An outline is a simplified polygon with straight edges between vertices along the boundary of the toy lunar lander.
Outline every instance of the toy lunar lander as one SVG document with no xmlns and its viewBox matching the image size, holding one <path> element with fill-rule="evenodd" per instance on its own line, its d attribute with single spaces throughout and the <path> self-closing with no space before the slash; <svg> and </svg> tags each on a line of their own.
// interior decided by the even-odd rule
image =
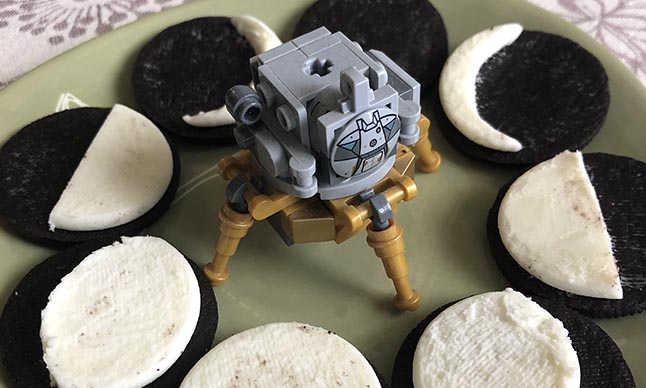
<svg viewBox="0 0 646 388">
<path fill-rule="evenodd" d="M 205 266 L 205 273 L 214 285 L 222 284 L 230 275 L 226 264 L 254 222 L 267 219 L 287 244 L 334 240 L 339 244 L 366 228 L 368 244 L 382 260 L 387 274 L 396 288 L 395 306 L 403 310 L 416 310 L 420 296 L 409 284 L 402 229 L 392 216 L 398 202 L 412 200 L 418 192 L 414 181 L 414 158 L 418 156 L 417 167 L 429 173 L 440 165 L 440 155 L 432 151 L 428 136 L 429 121 L 420 112 L 420 85 L 382 52 L 371 50 L 366 52 L 340 32 L 332 34 L 322 27 L 255 57 L 250 60 L 255 91 L 249 86 L 234 86 L 226 95 L 227 108 L 240 124 L 234 131 L 236 141 L 243 150 L 220 161 L 217 168 L 222 177 L 230 181 L 226 190 L 227 201 L 219 212 L 220 232 L 213 261 Z"/>
</svg>

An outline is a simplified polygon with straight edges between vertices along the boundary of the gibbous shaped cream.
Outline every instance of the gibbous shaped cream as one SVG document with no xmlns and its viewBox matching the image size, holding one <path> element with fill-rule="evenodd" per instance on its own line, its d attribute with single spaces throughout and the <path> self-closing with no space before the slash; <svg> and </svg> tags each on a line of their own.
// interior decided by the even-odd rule
<svg viewBox="0 0 646 388">
<path fill-rule="evenodd" d="M 498 226 L 501 239 L 506 249 L 519 265 L 532 275 L 550 286 L 579 295 L 601 298 L 621 299 L 623 294 L 617 266 L 613 253 L 611 239 L 607 229 L 595 191 L 586 172 L 581 153 L 566 151 L 532 168 L 520 177 L 510 186 L 501 203 L 498 215 Z"/>
</svg>

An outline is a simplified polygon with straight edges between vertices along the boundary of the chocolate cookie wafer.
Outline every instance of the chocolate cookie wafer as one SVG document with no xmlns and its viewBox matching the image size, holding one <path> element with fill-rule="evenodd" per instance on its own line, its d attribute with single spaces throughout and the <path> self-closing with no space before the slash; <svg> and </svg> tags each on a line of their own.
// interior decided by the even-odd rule
<svg viewBox="0 0 646 388">
<path fill-rule="evenodd" d="M 444 136 L 460 151 L 471 158 L 501 164 L 534 164 L 567 149 L 580 149 L 589 143 L 600 129 L 605 119 L 610 101 L 607 76 L 603 67 L 597 58 L 578 44 L 564 37 L 538 31 L 527 31 L 517 24 L 506 24 L 480 32 L 461 44 L 448 59 L 443 69 L 433 107 L 437 123 Z"/>
<path fill-rule="evenodd" d="M 222 17 L 207 17 L 190 20 L 170 27 L 161 32 L 145 45 L 135 61 L 132 79 L 135 97 L 142 110 L 162 129 L 184 138 L 214 144 L 234 144 L 233 131 L 235 122 L 224 106 L 224 94 L 234 85 L 250 83 L 249 58 L 281 43 L 274 33 L 263 23 L 253 17 L 243 16 L 234 18 Z"/>
<path fill-rule="evenodd" d="M 623 357 L 620 350 L 614 342 L 602 329 L 589 319 L 562 305 L 541 298 L 533 297 L 531 298 L 555 318 L 561 321 L 567 332 L 577 356 L 580 369 L 580 387 L 620 387 L 631 388 L 636 386 L 630 370 Z M 418 343 L 429 324 L 448 308 L 458 302 L 454 302 L 443 306 L 434 311 L 417 325 L 408 335 L 403 342 L 396 357 L 391 384 L 393 388 L 413 388 L 413 362 Z M 490 343 L 485 338 L 481 343 Z"/>
<path fill-rule="evenodd" d="M 50 294 L 61 281 L 65 277 L 89 255 L 99 249 L 113 243 L 114 239 L 101 239 L 77 245 L 50 257 L 35 267 L 22 279 L 9 298 L 0 318 L 0 329 L 3 334 L 0 340 L 0 357 L 5 366 L 10 381 L 17 387 L 50 387 L 50 374 L 43 358 L 43 346 L 40 335 L 41 325 L 41 313 L 47 305 Z M 196 277 L 200 294 L 200 309 L 196 327 L 190 340 L 176 362 L 159 377 L 146 387 L 177 387 L 190 369 L 210 348 L 218 322 L 218 310 L 212 287 L 200 268 L 191 259 L 187 259 Z M 102 347 L 101 343 L 97 343 L 95 352 L 110 351 Z M 86 341 L 91 341 L 94 334 L 88 332 Z M 129 306 L 118 306 L 114 308 L 128 309 Z M 110 285 L 110 280 L 106 279 L 105 285 Z M 142 329 L 140 335 L 144 335 L 146 329 Z M 137 319 L 146 319 L 144 315 Z M 113 335 L 118 338 L 119 332 Z"/>
<path fill-rule="evenodd" d="M 166 148 L 163 156 L 165 161 L 172 164 L 169 172 L 171 176 L 166 178 L 167 188 L 160 187 L 159 199 L 149 210 L 130 221 L 110 227 L 86 230 L 68 230 L 61 228 L 51 229 L 50 214 L 85 157 L 88 150 L 110 113 L 111 109 L 99 108 L 80 108 L 56 113 L 38 120 L 24 127 L 4 144 L 0 150 L 0 213 L 14 230 L 26 237 L 40 243 L 55 246 L 63 246 L 103 237 L 137 233 L 160 218 L 164 211 L 169 207 L 177 188 L 179 177 L 179 157 L 173 147 L 158 134 L 156 141 Z M 127 192 L 126 187 L 116 187 L 116 176 L 110 181 L 101 182 L 103 185 Z M 155 155 L 147 155 L 152 163 L 155 164 Z M 95 172 L 89 171 L 89 175 L 100 176 Z M 147 126 L 146 131 L 158 131 Z M 134 183 L 143 184 L 145 180 Z M 136 114 L 121 106 L 126 111 Z M 139 115 L 138 119 L 146 120 Z M 129 143 L 126 137 L 124 142 Z"/>
<path fill-rule="evenodd" d="M 600 215 L 589 210 L 579 189 L 575 185 L 575 176 L 564 169 L 565 178 L 548 188 L 542 181 L 546 194 L 537 195 L 530 201 L 516 201 L 516 207 L 534 208 L 539 214 L 511 218 L 505 214 L 514 214 L 508 211 L 501 216 L 501 207 L 512 186 L 521 179 L 528 181 L 518 187 L 529 193 L 536 181 L 527 172 L 513 179 L 501 188 L 488 217 L 487 232 L 493 257 L 504 275 L 516 289 L 556 301 L 591 317 L 608 318 L 636 314 L 646 309 L 646 192 L 646 164 L 627 157 L 599 153 L 582 155 L 584 178 L 588 178 L 593 189 L 593 199 L 599 202 Z M 533 236 L 543 236 L 539 241 L 529 237 L 518 238 L 518 245 L 501 236 L 501 218 L 506 226 L 504 230 L 515 230 L 516 236 L 520 236 L 526 222 Z M 519 246 L 537 246 L 549 238 L 551 242 L 538 250 L 545 251 L 545 255 L 530 254 L 512 253 Z M 550 168 L 547 161 L 529 170 L 547 173 Z M 609 236 L 605 250 L 600 244 L 605 236 L 591 233 L 597 228 Z M 553 212 L 536 201 L 562 206 L 562 210 Z M 550 194 L 568 192 L 578 195 L 561 194 L 552 200 Z M 548 267 L 542 268 L 545 260 L 555 260 Z M 610 272 L 616 261 L 615 275 Z M 550 161 L 566 156 L 562 154 Z M 557 231 L 554 235 L 544 231 Z"/>
<path fill-rule="evenodd" d="M 425 0 L 377 0 L 363 1 L 341 0 L 319 0 L 306 10 L 296 26 L 293 36 L 296 37 L 322 26 L 327 27 L 331 32 L 341 31 L 352 40 L 357 41 L 365 50 L 374 49 L 382 51 L 398 64 L 426 88 L 436 80 L 447 55 L 447 33 L 441 16 L 431 3 Z"/>
</svg>

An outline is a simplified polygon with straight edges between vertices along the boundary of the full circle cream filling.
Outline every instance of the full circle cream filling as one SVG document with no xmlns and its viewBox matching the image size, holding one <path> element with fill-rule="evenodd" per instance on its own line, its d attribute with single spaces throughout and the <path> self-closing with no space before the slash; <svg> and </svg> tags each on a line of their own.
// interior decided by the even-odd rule
<svg viewBox="0 0 646 388">
<path fill-rule="evenodd" d="M 465 299 L 449 307 L 430 323 L 422 335 L 416 347 L 413 364 L 413 380 L 415 388 L 448 387 L 551 387 L 580 387 L 580 366 L 577 356 L 562 322 L 552 316 L 540 306 L 523 295 L 510 289 L 500 292 L 490 292 Z"/>
<path fill-rule="evenodd" d="M 141 387 L 153 381 L 167 371 L 177 360 L 186 347 L 195 329 L 200 311 L 200 292 L 195 274 L 184 256 L 163 239 L 148 236 L 127 238 L 98 250 L 86 257 L 74 270 L 64 277 L 50 295 L 48 304 L 43 311 L 40 334 L 45 362 L 53 382 L 59 387 Z"/>
<path fill-rule="evenodd" d="M 217 345 L 193 367 L 182 383 L 181 388 L 279 387 L 380 387 L 379 381 L 372 367 L 360 352 L 350 343 L 328 330 L 302 323 L 291 322 L 287 323 L 274 323 L 254 328 L 232 336 Z"/>
</svg>

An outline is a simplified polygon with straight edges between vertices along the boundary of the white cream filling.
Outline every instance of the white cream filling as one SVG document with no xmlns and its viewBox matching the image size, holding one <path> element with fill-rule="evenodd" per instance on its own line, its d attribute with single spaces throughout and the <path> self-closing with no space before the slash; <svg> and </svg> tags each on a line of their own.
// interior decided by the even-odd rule
<svg viewBox="0 0 646 388">
<path fill-rule="evenodd" d="M 559 289 L 584 296 L 613 299 L 622 299 L 623 293 L 610 238 L 595 191 L 586 172 L 581 153 L 566 151 L 530 169 L 513 183 L 503 198 L 498 216 L 498 228 L 504 246 L 522 268 L 545 283 Z"/>
<path fill-rule="evenodd" d="M 490 292 L 465 299 L 448 308 L 430 323 L 419 340 L 414 356 L 413 369 L 414 388 L 447 387 L 477 387 L 481 388 L 520 387 L 550 388 L 563 387 L 580 387 L 580 368 L 577 356 L 562 322 L 552 316 L 537 304 L 521 294 L 510 289 L 500 292 Z"/>
<path fill-rule="evenodd" d="M 124 224 L 139 217 L 148 211 L 160 200 L 170 184 L 173 171 L 172 153 L 169 144 L 158 128 L 143 115 L 122 105 L 115 105 L 96 135 L 49 216 L 50 230 L 57 228 L 75 231 L 100 230 Z"/>
<path fill-rule="evenodd" d="M 282 41 L 277 36 L 267 25 L 255 17 L 248 15 L 242 15 L 240 16 L 232 17 L 231 22 L 238 32 L 245 37 L 252 47 L 256 54 L 260 54 L 281 45 Z"/>
<path fill-rule="evenodd" d="M 173 247 L 164 240 L 154 237 L 123 237 L 122 241 L 102 248 L 87 256 L 50 294 L 48 304 L 42 312 L 40 335 L 43 346 L 44 359 L 53 381 L 59 387 L 141 387 L 153 381 L 167 371 L 177 360 L 186 347 L 195 329 L 200 311 L 200 291 L 195 274 L 186 259 Z"/>
<path fill-rule="evenodd" d="M 260 54 L 282 44 L 281 40 L 277 36 L 267 25 L 258 19 L 248 15 L 231 17 L 231 22 L 239 34 L 243 35 L 252 47 L 256 54 Z M 195 115 L 190 115 L 186 114 L 182 118 L 187 124 L 196 127 L 211 127 L 229 125 L 235 124 L 235 120 L 227 110 L 225 106 L 205 112 L 201 111 Z"/>
<path fill-rule="evenodd" d="M 225 105 L 222 107 L 205 112 L 201 111 L 194 115 L 187 115 L 182 116 L 182 119 L 185 123 L 194 127 L 212 127 L 230 125 L 235 124 L 235 120 L 232 115 L 228 111 Z"/>
<path fill-rule="evenodd" d="M 440 101 L 447 116 L 454 126 L 465 136 L 472 141 L 484 147 L 495 150 L 507 152 L 519 152 L 523 147 L 520 142 L 494 128 L 478 114 L 476 99 L 476 83 L 479 70 L 486 61 L 504 47 L 514 42 L 522 32 L 522 26 L 518 24 L 504 24 L 483 31 L 466 40 L 451 54 L 442 70 L 439 83 Z"/>
<path fill-rule="evenodd" d="M 193 367 L 181 384 L 181 388 L 280 387 L 380 387 L 379 381 L 373 369 L 364 357 L 354 346 L 328 330 L 301 323 L 292 322 L 270 324 L 254 328 L 235 335 L 218 344 Z"/>
</svg>

